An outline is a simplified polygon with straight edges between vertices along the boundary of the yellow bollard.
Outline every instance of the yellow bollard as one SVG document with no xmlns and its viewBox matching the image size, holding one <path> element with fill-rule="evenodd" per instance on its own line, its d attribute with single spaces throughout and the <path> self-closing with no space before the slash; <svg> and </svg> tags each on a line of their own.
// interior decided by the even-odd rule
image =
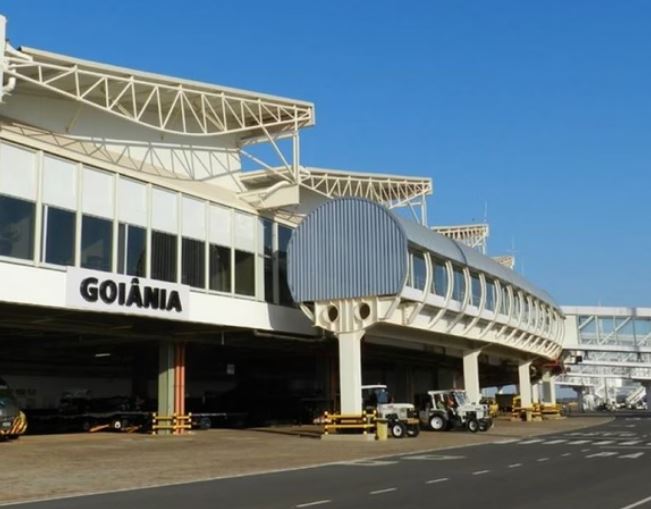
<svg viewBox="0 0 651 509">
<path fill-rule="evenodd" d="M 378 441 L 386 441 L 388 437 L 388 423 L 386 419 L 376 419 L 376 437 Z"/>
</svg>

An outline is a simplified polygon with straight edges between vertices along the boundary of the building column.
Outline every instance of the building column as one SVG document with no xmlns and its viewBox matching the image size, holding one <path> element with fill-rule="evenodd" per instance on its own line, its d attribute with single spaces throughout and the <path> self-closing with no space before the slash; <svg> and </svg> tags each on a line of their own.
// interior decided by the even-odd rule
<svg viewBox="0 0 651 509">
<path fill-rule="evenodd" d="M 365 331 L 356 331 L 358 332 L 342 333 L 338 334 L 339 366 L 340 398 L 340 414 L 361 415 L 363 410 L 362 405 L 362 397 L 361 340 Z"/>
<path fill-rule="evenodd" d="M 170 342 L 160 342 L 159 348 L 158 385 L 157 397 L 158 395 L 158 402 L 157 413 L 162 416 L 171 416 L 175 410 L 175 345 Z"/>
<path fill-rule="evenodd" d="M 174 381 L 174 413 L 181 415 L 185 415 L 185 377 L 186 355 L 186 347 L 185 343 L 177 343 L 175 346 L 175 358 Z"/>
<path fill-rule="evenodd" d="M 556 403 L 556 391 L 555 378 L 550 371 L 543 371 L 542 383 L 543 395 L 542 395 L 544 403 L 555 405 Z"/>
<path fill-rule="evenodd" d="M 521 399 L 521 408 L 530 408 L 532 405 L 532 394 L 530 376 L 531 361 L 520 361 L 518 368 L 519 382 L 519 392 Z"/>
<path fill-rule="evenodd" d="M 651 411 L 651 381 L 647 381 L 643 384 L 646 390 L 646 409 L 647 411 Z"/>
<path fill-rule="evenodd" d="M 538 382 L 532 385 L 532 404 L 536 404 L 540 403 L 540 385 Z"/>
<path fill-rule="evenodd" d="M 468 398 L 471 403 L 479 403 L 481 396 L 480 385 L 479 380 L 478 359 L 481 350 L 466 351 L 463 354 L 463 367 L 464 387 L 467 394 Z"/>
</svg>

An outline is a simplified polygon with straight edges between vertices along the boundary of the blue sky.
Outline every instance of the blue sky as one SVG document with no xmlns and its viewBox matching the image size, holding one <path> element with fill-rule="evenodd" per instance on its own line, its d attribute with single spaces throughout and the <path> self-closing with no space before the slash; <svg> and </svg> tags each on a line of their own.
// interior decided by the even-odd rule
<svg viewBox="0 0 651 509">
<path fill-rule="evenodd" d="M 651 306 L 651 7 L 650 1 L 523 1 L 321 2 L 174 2 L 170 1 L 106 2 L 7 0 L 0 9 L 9 19 L 9 36 L 13 43 L 146 70 L 309 100 L 317 105 L 317 125 L 302 134 L 302 163 L 313 166 L 431 176 L 436 188 L 430 204 L 430 224 L 464 223 L 482 219 L 486 202 L 492 230 L 490 254 L 503 254 L 514 246 L 520 271 L 563 304 Z"/>
</svg>

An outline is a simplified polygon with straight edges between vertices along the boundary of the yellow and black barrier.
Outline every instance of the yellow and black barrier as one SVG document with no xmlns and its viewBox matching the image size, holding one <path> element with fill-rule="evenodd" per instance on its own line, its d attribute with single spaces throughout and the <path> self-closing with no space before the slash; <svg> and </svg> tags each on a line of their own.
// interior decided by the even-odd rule
<svg viewBox="0 0 651 509">
<path fill-rule="evenodd" d="M 153 412 L 152 417 L 152 427 L 151 425 L 152 434 L 156 434 L 160 431 L 171 431 L 172 433 L 177 435 L 182 434 L 186 431 L 192 429 L 192 414 L 183 415 L 173 414 L 170 416 L 163 416 Z"/>
<path fill-rule="evenodd" d="M 371 433 L 376 434 L 376 412 L 357 414 L 332 414 L 325 412 L 323 417 L 324 427 L 324 435 L 336 433 L 361 433 L 365 435 Z"/>
</svg>

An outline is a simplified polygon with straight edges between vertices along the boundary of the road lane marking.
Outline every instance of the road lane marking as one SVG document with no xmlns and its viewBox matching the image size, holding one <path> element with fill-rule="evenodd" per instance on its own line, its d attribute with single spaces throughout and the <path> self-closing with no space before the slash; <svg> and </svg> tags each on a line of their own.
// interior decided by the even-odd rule
<svg viewBox="0 0 651 509">
<path fill-rule="evenodd" d="M 479 471 L 473 472 L 472 475 L 476 476 L 485 474 L 490 472 L 490 470 L 481 470 Z"/>
<path fill-rule="evenodd" d="M 642 505 L 650 501 L 651 501 L 651 496 L 645 498 L 626 506 L 619 508 L 622 509 L 633 509 Z"/>
<path fill-rule="evenodd" d="M 548 457 L 545 457 L 537 459 L 537 462 L 544 462 L 549 460 L 549 458 Z"/>
<path fill-rule="evenodd" d="M 588 440 L 578 440 L 569 442 L 568 441 L 568 445 L 580 445 L 585 444 L 591 442 Z"/>
<path fill-rule="evenodd" d="M 527 445 L 541 442 L 544 440 L 540 439 L 530 439 L 532 440 L 521 441 L 520 444 L 523 445 Z"/>
<path fill-rule="evenodd" d="M 586 455 L 586 459 L 601 457 L 609 457 L 619 454 L 615 452 L 600 452 L 598 453 L 594 453 L 587 456 Z"/>
<path fill-rule="evenodd" d="M 426 454 L 418 455 L 406 456 L 400 458 L 403 460 L 415 460 L 438 461 L 445 461 L 452 460 L 465 459 L 465 456 L 457 455 L 448 455 Z"/>
<path fill-rule="evenodd" d="M 633 453 L 625 455 L 619 456 L 619 459 L 636 459 L 644 455 L 644 452 L 640 452 L 636 453 Z"/>
<path fill-rule="evenodd" d="M 505 444 L 509 444 L 514 443 L 519 441 L 519 439 L 504 439 L 506 440 L 501 440 L 494 443 L 500 445 Z"/>
<path fill-rule="evenodd" d="M 522 463 L 515 463 L 507 466 L 509 467 L 507 468 L 517 468 L 522 466 Z"/>
<path fill-rule="evenodd" d="M 387 493 L 397 491 L 397 488 L 393 487 L 394 488 L 389 488 L 378 490 L 372 491 L 368 493 L 371 495 L 375 495 Z"/>
<path fill-rule="evenodd" d="M 296 505 L 295 507 L 299 509 L 302 508 L 309 507 L 331 503 L 333 501 L 329 499 L 325 499 L 323 500 L 319 500 L 311 502 Z"/>
<path fill-rule="evenodd" d="M 543 445 L 553 445 L 563 443 L 567 441 L 564 439 L 554 439 L 556 440 L 552 440 L 544 442 Z"/>
<path fill-rule="evenodd" d="M 593 442 L 593 445 L 597 445 L 600 446 L 605 445 L 609 445 L 613 443 L 613 441 L 607 440 L 603 441 L 597 442 Z"/>
<path fill-rule="evenodd" d="M 398 461 L 378 460 L 358 460 L 356 461 L 340 462 L 339 465 L 350 466 L 375 467 L 392 465 L 398 463 Z"/>
<path fill-rule="evenodd" d="M 435 484 L 447 481 L 450 479 L 446 477 L 444 478 L 442 478 L 434 479 L 426 481 L 426 484 Z"/>
<path fill-rule="evenodd" d="M 623 442 L 619 445 L 636 445 L 641 443 L 641 441 L 637 440 L 632 441 Z"/>
<path fill-rule="evenodd" d="M 584 449 L 581 450 L 582 453 L 588 452 L 591 450 L 588 448 Z"/>
<path fill-rule="evenodd" d="M 562 457 L 567 457 L 572 455 L 572 453 L 568 452 L 563 454 L 562 453 Z"/>
</svg>

